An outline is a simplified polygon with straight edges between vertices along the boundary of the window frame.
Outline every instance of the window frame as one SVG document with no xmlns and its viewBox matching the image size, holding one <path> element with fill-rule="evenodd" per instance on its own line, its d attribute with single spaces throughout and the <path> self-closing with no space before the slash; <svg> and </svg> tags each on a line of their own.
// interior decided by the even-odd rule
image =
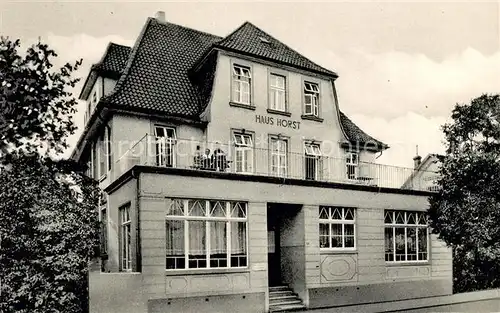
<svg viewBox="0 0 500 313">
<path fill-rule="evenodd" d="M 304 156 L 303 154 L 304 160 L 304 176 L 306 180 L 317 180 L 321 179 L 320 169 L 322 168 L 323 164 L 323 154 L 321 148 L 321 143 L 317 142 L 309 141 L 305 141 L 304 144 Z M 308 162 L 314 162 L 314 178 L 308 178 Z"/>
<path fill-rule="evenodd" d="M 234 269 L 249 269 L 249 234 L 248 211 L 248 202 L 243 201 L 221 200 L 191 199 L 169 198 L 170 203 L 165 214 L 165 231 L 167 230 L 166 225 L 168 221 L 183 221 L 184 241 L 183 249 L 184 251 L 184 268 L 167 268 L 167 261 L 165 264 L 165 270 L 169 272 L 182 271 L 196 271 Z M 205 245 L 206 267 L 189 267 L 189 222 L 200 221 L 205 222 Z M 211 222 L 225 222 L 226 230 L 226 267 L 212 267 L 210 263 Z M 232 232 L 231 223 L 244 223 L 245 229 L 245 244 L 244 248 L 245 254 L 245 266 L 231 266 L 232 259 L 231 246 Z M 189 215 L 189 201 L 200 201 L 205 202 L 205 216 L 196 216 Z M 211 203 L 225 203 L 225 217 L 210 216 L 212 210 Z M 233 208 L 232 203 L 244 204 L 245 213 L 245 217 L 235 217 L 231 216 Z M 168 215 L 171 208 L 175 201 L 181 201 L 183 208 L 183 215 Z M 164 258 L 168 258 L 167 253 Z M 165 248 L 167 243 L 166 241 Z"/>
<path fill-rule="evenodd" d="M 430 247 L 431 241 L 427 216 L 426 212 L 418 211 L 392 210 L 384 210 L 384 259 L 386 264 L 421 264 L 430 262 Z M 405 260 L 396 260 L 396 228 L 404 228 L 405 246 Z M 415 251 L 417 260 L 408 260 L 408 228 L 416 228 L 415 235 Z M 387 260 L 386 240 L 387 242 L 386 233 L 386 229 L 392 229 L 392 260 Z M 418 231 L 425 228 L 426 240 L 426 252 L 419 252 L 419 236 Z M 408 214 L 415 214 L 415 224 L 408 224 L 409 219 Z M 403 213 L 403 223 L 397 223 L 397 213 Z M 387 217 L 389 213 L 392 213 L 392 223 L 387 223 Z M 419 259 L 419 253 L 425 253 L 426 259 Z M 423 217 L 425 224 L 420 224 L 420 217 Z"/>
<path fill-rule="evenodd" d="M 176 167 L 176 151 L 177 135 L 176 128 L 171 126 L 158 124 L 153 124 L 153 131 L 155 142 L 155 165 L 163 167 Z M 167 156 L 168 149 L 166 148 L 170 148 L 171 156 L 169 160 L 165 159 Z M 158 129 L 162 129 L 163 133 L 163 137 L 158 135 Z M 168 131 L 171 131 L 172 136 L 168 136 Z"/>
<path fill-rule="evenodd" d="M 253 80 L 252 73 L 252 69 L 250 66 L 246 66 L 238 63 L 232 63 L 231 70 L 231 96 L 230 98 L 232 102 L 239 104 L 248 106 L 252 106 L 253 98 L 252 91 L 252 84 Z M 244 84 L 248 85 L 248 102 L 243 102 L 243 95 L 244 93 L 241 87 Z M 241 75 L 237 73 L 236 69 L 240 70 Z M 236 99 L 236 94 L 239 93 L 239 99 Z M 239 86 L 240 88 L 237 93 L 236 86 Z M 246 70 L 249 75 L 244 75 Z M 246 80 L 239 78 L 241 77 L 247 78 Z"/>
<path fill-rule="evenodd" d="M 131 203 L 128 203 L 119 207 L 120 230 L 119 229 L 120 235 L 119 249 L 120 261 L 120 271 L 125 272 L 131 272 L 133 267 L 132 244 L 132 228 L 131 207 Z M 128 248 L 126 248 L 124 252 L 124 247 Z"/>
<path fill-rule="evenodd" d="M 346 151 L 344 161 L 345 159 L 346 178 L 350 180 L 357 180 L 359 176 L 359 157 L 360 153 L 357 151 Z M 349 166 L 355 167 L 354 168 L 354 177 L 349 177 L 349 169 L 348 171 Z M 353 158 L 354 154 L 356 157 L 356 162 L 353 162 Z M 349 157 L 349 162 L 348 160 Z"/>
<path fill-rule="evenodd" d="M 269 102 L 268 108 L 275 111 L 287 113 L 288 111 L 288 101 L 287 85 L 288 81 L 286 75 L 280 74 L 274 72 L 270 72 L 268 77 L 269 81 L 268 88 L 268 104 Z M 278 108 L 276 105 L 276 97 L 279 92 L 282 92 L 283 98 L 283 102 L 282 104 L 283 108 Z M 272 84 L 274 78 L 283 78 L 283 87 L 278 86 Z M 275 92 L 274 100 L 272 96 L 272 90 L 276 91 Z M 274 108 L 273 106 L 274 103 Z"/>
<path fill-rule="evenodd" d="M 251 133 L 240 131 L 233 131 L 232 135 L 233 139 L 234 159 L 234 172 L 239 173 L 253 173 L 255 168 L 255 154 L 254 137 L 253 133 Z M 250 160 L 245 159 L 246 163 L 246 168 L 245 166 L 246 171 L 238 171 L 237 166 L 237 160 L 239 152 L 241 152 L 241 155 L 246 157 L 250 156 Z M 240 144 L 237 139 L 239 136 L 242 140 Z M 250 140 L 249 142 L 245 142 L 245 138 L 249 138 Z M 246 153 L 245 151 L 250 151 Z"/>
<path fill-rule="evenodd" d="M 304 79 L 303 84 L 303 100 L 302 98 L 303 106 L 303 116 L 320 118 L 320 84 L 317 82 L 312 82 Z M 307 97 L 311 98 L 310 104 L 307 104 L 306 101 Z M 307 107 L 309 106 L 311 107 L 310 112 L 307 112 Z"/>
<path fill-rule="evenodd" d="M 290 138 L 286 137 L 274 135 L 269 135 L 269 158 L 270 174 L 277 177 L 288 177 L 289 171 L 289 156 Z M 279 164 L 276 168 L 280 169 L 280 168 L 284 169 L 284 174 L 283 176 L 279 170 L 278 173 L 274 173 L 273 168 L 275 167 L 273 163 L 273 156 L 276 155 L 278 160 L 281 160 L 280 156 L 285 156 L 285 166 Z M 285 150 L 284 154 L 280 153 L 274 153 L 276 152 L 273 148 L 273 141 L 280 142 L 285 142 Z M 281 164 L 281 161 L 277 162 Z M 279 149 L 278 147 L 278 152 L 280 152 Z"/>
<path fill-rule="evenodd" d="M 101 243 L 100 245 L 101 249 L 100 253 L 102 257 L 102 255 L 107 255 L 108 253 L 108 241 L 109 243 L 108 227 L 109 215 L 107 205 L 106 196 L 102 196 L 100 200 L 99 213 L 99 219 L 101 226 Z"/>
<path fill-rule="evenodd" d="M 321 247 L 321 232 L 319 232 L 319 246 L 321 252 L 326 252 L 330 251 L 334 252 L 343 251 L 348 251 L 350 252 L 357 251 L 357 208 L 353 207 L 331 206 L 319 206 L 318 213 L 318 227 L 319 229 L 321 224 L 328 225 L 329 232 L 328 233 L 329 247 Z M 342 231 L 341 235 L 342 241 L 342 247 L 333 247 L 332 240 L 333 237 L 332 232 L 332 225 L 342 225 Z M 353 247 L 345 247 L 345 237 L 350 235 L 346 235 L 345 230 L 345 225 L 353 225 Z M 341 209 L 341 219 L 334 219 L 332 210 Z M 347 213 L 343 213 L 347 210 L 352 210 L 353 220 L 346 219 Z M 321 213 L 323 209 L 328 209 L 327 213 L 328 217 L 327 219 L 321 218 Z"/>
</svg>

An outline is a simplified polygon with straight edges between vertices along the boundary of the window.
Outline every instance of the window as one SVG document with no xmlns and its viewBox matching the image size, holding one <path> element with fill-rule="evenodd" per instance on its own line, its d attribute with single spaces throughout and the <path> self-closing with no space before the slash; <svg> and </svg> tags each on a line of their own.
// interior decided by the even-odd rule
<svg viewBox="0 0 500 313">
<path fill-rule="evenodd" d="M 131 248 L 131 224 L 130 207 L 130 203 L 120 208 L 119 213 L 120 211 L 120 238 L 121 244 L 120 248 L 121 264 L 121 269 L 124 271 L 131 271 L 132 267 Z"/>
<path fill-rule="evenodd" d="M 247 267 L 247 204 L 243 202 L 200 200 L 171 199 L 170 205 L 167 209 L 166 216 L 166 270 L 182 269 Z"/>
<path fill-rule="evenodd" d="M 235 133 L 233 136 L 235 147 L 235 171 L 243 173 L 249 173 L 253 172 L 253 144 L 252 135 L 248 134 Z"/>
<path fill-rule="evenodd" d="M 233 101 L 244 104 L 250 105 L 251 101 L 251 73 L 249 68 L 244 67 L 237 65 L 233 65 Z"/>
<path fill-rule="evenodd" d="M 156 166 L 175 167 L 175 142 L 176 138 L 175 129 L 173 128 L 161 126 L 155 126 L 156 158 Z"/>
<path fill-rule="evenodd" d="M 287 175 L 287 160 L 288 142 L 286 139 L 282 139 L 275 137 L 271 137 L 271 173 L 274 175 L 284 177 Z"/>
<path fill-rule="evenodd" d="M 305 153 L 304 157 L 305 165 L 304 163 L 305 169 L 305 180 L 316 180 L 320 178 L 321 157 L 321 153 L 320 146 L 317 144 L 309 143 L 305 143 Z"/>
<path fill-rule="evenodd" d="M 110 171 L 112 168 L 112 152 L 111 133 L 111 129 L 108 125 L 106 128 L 106 150 L 108 167 L 108 171 Z"/>
<path fill-rule="evenodd" d="M 412 212 L 387 210 L 385 213 L 385 260 L 388 262 L 403 262 L 428 261 L 428 243 L 429 239 L 428 235 L 427 216 L 425 212 Z"/>
<path fill-rule="evenodd" d="M 354 152 L 348 152 L 346 155 L 346 170 L 347 178 L 350 179 L 357 179 L 358 175 L 358 153 Z"/>
<path fill-rule="evenodd" d="M 319 88 L 317 84 L 306 82 L 304 82 L 304 115 L 313 116 L 319 117 Z"/>
<path fill-rule="evenodd" d="M 103 255 L 107 254 L 108 238 L 107 224 L 108 224 L 107 206 L 106 202 L 101 200 L 100 207 L 100 234 L 101 239 L 100 241 L 101 245 L 100 252 L 101 250 L 101 255 Z"/>
<path fill-rule="evenodd" d="M 320 206 L 319 211 L 319 219 L 320 249 L 355 249 L 355 209 L 351 208 Z"/>
<path fill-rule="evenodd" d="M 270 109 L 286 112 L 286 78 L 283 76 L 272 74 L 270 76 L 269 97 Z"/>
<path fill-rule="evenodd" d="M 96 161 L 93 166 L 96 166 L 95 170 L 95 174 L 94 178 L 97 179 L 102 179 L 106 174 L 106 158 L 107 160 L 106 151 L 106 145 L 104 141 L 105 137 L 103 133 L 97 140 L 94 146 L 95 148 L 95 157 Z"/>
</svg>

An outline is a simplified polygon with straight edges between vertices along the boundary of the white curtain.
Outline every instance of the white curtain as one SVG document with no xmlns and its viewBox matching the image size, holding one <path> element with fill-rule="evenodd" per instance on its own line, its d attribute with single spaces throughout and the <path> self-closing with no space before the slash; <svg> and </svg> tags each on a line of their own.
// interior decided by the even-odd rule
<svg viewBox="0 0 500 313">
<path fill-rule="evenodd" d="M 210 222 L 210 254 L 227 254 L 227 247 L 226 222 Z"/>
<path fill-rule="evenodd" d="M 246 223 L 244 222 L 231 222 L 231 254 L 245 254 L 246 252 Z"/>
<path fill-rule="evenodd" d="M 184 221 L 176 220 L 166 220 L 166 250 L 167 248 L 166 254 L 172 256 L 184 255 Z"/>
<path fill-rule="evenodd" d="M 196 256 L 201 256 L 206 255 L 206 239 L 205 241 L 206 233 L 206 221 L 189 221 L 189 237 L 188 242 L 189 240 L 189 255 Z"/>
</svg>

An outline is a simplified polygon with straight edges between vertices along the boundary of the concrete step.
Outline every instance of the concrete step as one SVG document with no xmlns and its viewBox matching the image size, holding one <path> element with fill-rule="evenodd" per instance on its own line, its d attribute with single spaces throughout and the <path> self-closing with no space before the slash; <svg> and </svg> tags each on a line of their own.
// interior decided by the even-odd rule
<svg viewBox="0 0 500 313">
<path fill-rule="evenodd" d="M 291 299 L 277 300 L 269 304 L 270 308 L 272 306 L 278 306 L 292 304 L 302 304 L 302 300 L 301 300 L 297 298 L 293 298 Z"/>
<path fill-rule="evenodd" d="M 278 291 L 270 292 L 269 295 L 270 298 L 277 297 L 286 296 L 293 295 L 291 296 L 296 296 L 296 295 L 293 291 L 289 290 L 285 290 L 287 291 Z"/>
<path fill-rule="evenodd" d="M 291 311 L 304 310 L 306 309 L 305 305 L 301 304 L 289 304 L 291 305 L 272 306 L 270 306 L 269 311 L 270 312 L 280 312 Z"/>
<path fill-rule="evenodd" d="M 276 291 L 286 291 L 291 289 L 288 286 L 284 285 L 281 286 L 275 286 L 269 287 L 269 291 L 271 292 Z"/>
<path fill-rule="evenodd" d="M 287 295 L 275 296 L 271 297 L 270 295 L 269 301 L 272 302 L 281 301 L 285 300 L 298 299 L 297 295 L 293 294 L 289 294 Z"/>
<path fill-rule="evenodd" d="M 277 300 L 269 303 L 270 307 L 278 306 L 291 305 L 298 304 L 302 304 L 302 302 L 300 299 L 296 298 L 293 298 L 291 299 Z"/>
</svg>

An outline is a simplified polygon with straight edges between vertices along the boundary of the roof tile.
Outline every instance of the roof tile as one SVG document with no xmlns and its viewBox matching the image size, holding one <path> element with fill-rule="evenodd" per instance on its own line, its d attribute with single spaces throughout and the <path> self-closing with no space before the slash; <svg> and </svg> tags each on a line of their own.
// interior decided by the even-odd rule
<svg viewBox="0 0 500 313">
<path fill-rule="evenodd" d="M 145 27 L 143 34 L 133 51 L 128 47 L 112 44 L 101 64 L 102 68 L 123 73 L 113 92 L 106 100 L 110 105 L 137 109 L 158 111 L 168 115 L 188 117 L 198 119 L 199 115 L 206 105 L 210 96 L 215 68 L 215 58 L 208 58 L 198 73 L 199 77 L 194 81 L 189 78 L 189 72 L 193 66 L 213 45 L 217 45 L 257 55 L 295 66 L 310 69 L 330 75 L 336 74 L 313 63 L 248 22 L 243 25 L 224 39 L 220 37 L 170 23 L 159 23 L 154 19 L 150 19 Z M 381 150 L 388 147 L 364 132 L 347 117 L 344 113 L 340 112 L 340 121 L 348 140 L 353 143 L 375 143 Z M 259 36 L 267 39 L 270 43 L 262 42 Z M 130 59 L 125 63 L 126 55 Z"/>
</svg>

